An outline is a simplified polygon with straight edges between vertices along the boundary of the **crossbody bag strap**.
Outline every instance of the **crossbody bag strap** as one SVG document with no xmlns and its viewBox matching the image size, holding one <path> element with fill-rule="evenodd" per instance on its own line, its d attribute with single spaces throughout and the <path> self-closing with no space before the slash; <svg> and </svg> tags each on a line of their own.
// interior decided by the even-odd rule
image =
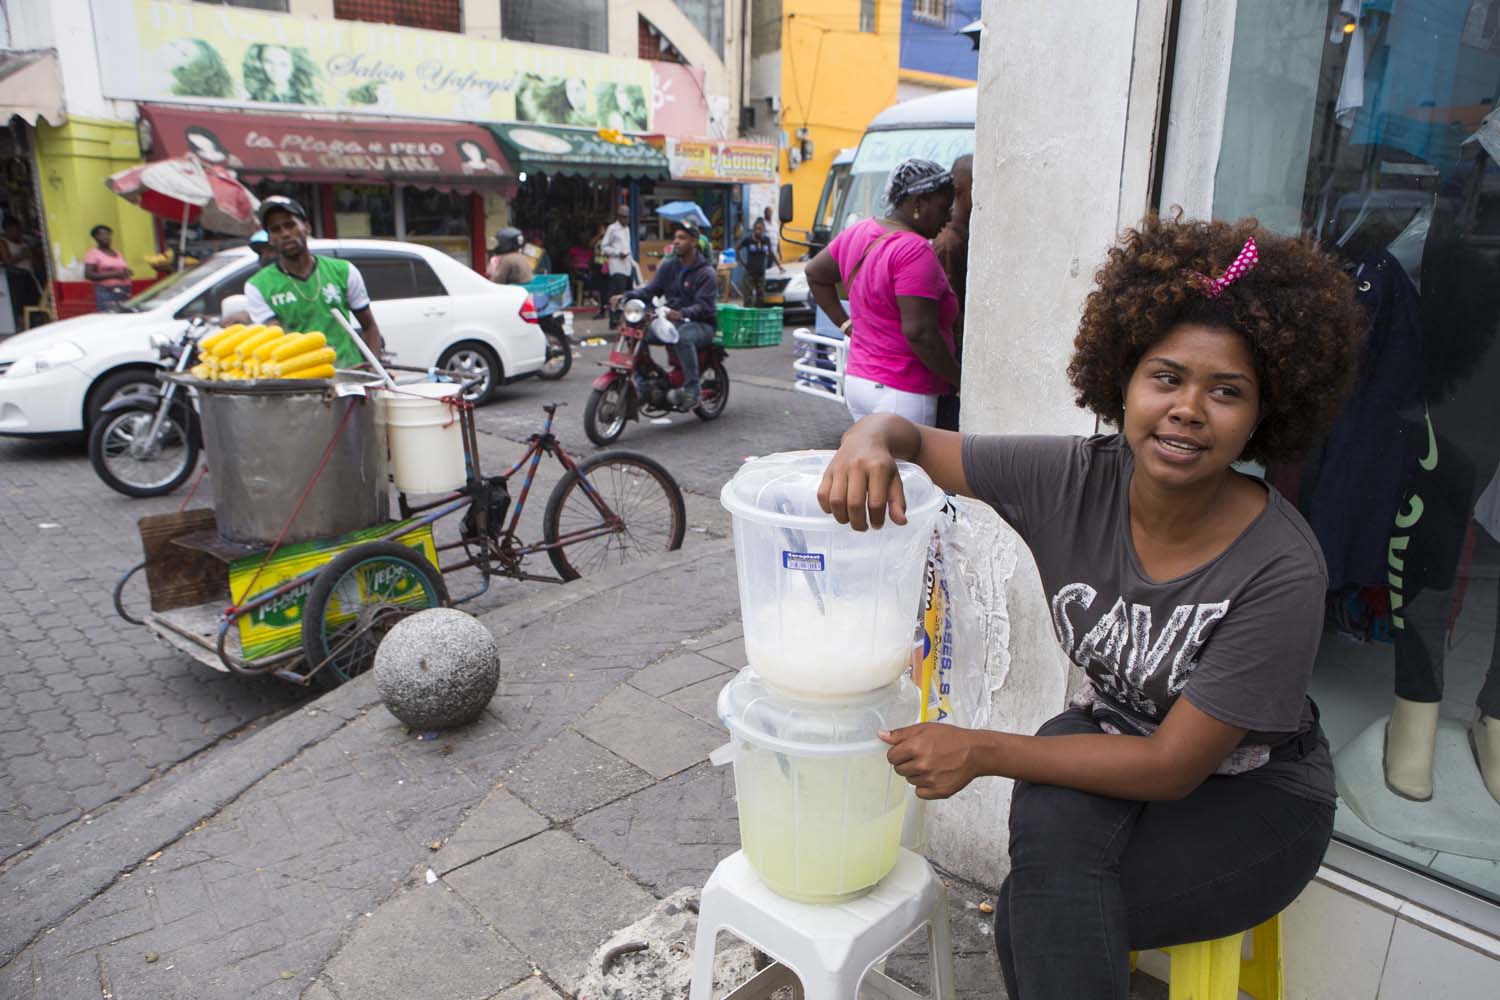
<svg viewBox="0 0 1500 1000">
<path fill-rule="evenodd" d="M 856 262 L 847 281 L 842 281 L 837 284 L 836 289 L 842 301 L 849 301 L 849 291 L 853 288 L 853 283 L 866 258 L 875 246 L 895 233 L 895 230 L 886 230 L 882 235 L 868 243 Z"/>
</svg>

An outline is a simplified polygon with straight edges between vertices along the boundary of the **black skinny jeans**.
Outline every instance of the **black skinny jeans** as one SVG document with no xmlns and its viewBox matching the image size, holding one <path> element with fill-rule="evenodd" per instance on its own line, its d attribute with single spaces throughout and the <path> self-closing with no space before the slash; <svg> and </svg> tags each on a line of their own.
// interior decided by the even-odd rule
<svg viewBox="0 0 1500 1000">
<path fill-rule="evenodd" d="M 996 945 L 1009 1000 L 1127 1000 L 1129 985 L 1129 952 L 1213 939 L 1252 928 L 1285 908 L 1315 876 L 1332 834 L 1334 805 L 1303 798 L 1248 776 L 1212 776 L 1183 800 L 1145 803 L 1111 798 L 1055 786 L 1016 782 L 1010 814 L 1011 872 L 1000 891 L 995 917 Z M 1038 736 L 1101 732 L 1085 711 L 1073 708 L 1044 724 Z"/>
</svg>

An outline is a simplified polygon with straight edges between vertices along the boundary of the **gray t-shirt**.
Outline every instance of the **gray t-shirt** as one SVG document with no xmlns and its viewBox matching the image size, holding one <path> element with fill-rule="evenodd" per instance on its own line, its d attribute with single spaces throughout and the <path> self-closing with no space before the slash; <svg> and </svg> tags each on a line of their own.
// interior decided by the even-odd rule
<svg viewBox="0 0 1500 1000">
<path fill-rule="evenodd" d="M 1037 562 L 1058 640 L 1069 657 L 1086 671 L 1089 682 L 1076 698 L 1106 730 L 1147 736 L 1159 726 L 1180 694 L 1212 718 L 1249 730 L 1241 745 L 1219 766 L 1218 773 L 1254 775 L 1304 797 L 1331 802 L 1335 796 L 1331 756 L 1306 692 L 1322 629 L 1327 573 L 1317 540 L 1299 513 L 1270 486 L 1267 508 L 1217 558 L 1173 580 L 1152 581 L 1140 567 L 1129 527 L 1128 492 L 1134 457 L 1119 434 L 1090 437 L 967 436 L 963 446 L 964 474 L 976 497 L 992 506 L 1023 538 Z"/>
</svg>

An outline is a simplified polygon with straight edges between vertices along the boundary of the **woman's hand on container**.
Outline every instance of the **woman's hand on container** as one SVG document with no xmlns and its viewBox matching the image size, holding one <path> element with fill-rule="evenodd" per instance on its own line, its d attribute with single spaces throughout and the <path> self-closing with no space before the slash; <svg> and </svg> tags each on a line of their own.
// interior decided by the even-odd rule
<svg viewBox="0 0 1500 1000">
<path fill-rule="evenodd" d="M 896 459 L 884 431 L 884 421 L 876 416 L 863 419 L 849 430 L 826 470 L 818 491 L 819 505 L 840 523 L 849 525 L 857 531 L 883 527 L 888 509 L 891 522 L 906 525 L 905 499 Z"/>
<path fill-rule="evenodd" d="M 897 774 L 905 778 L 916 790 L 917 797 L 923 799 L 941 799 L 953 796 L 980 774 L 976 762 L 974 731 L 943 723 L 922 723 L 879 734 L 880 738 L 892 746 L 886 756 Z"/>
</svg>

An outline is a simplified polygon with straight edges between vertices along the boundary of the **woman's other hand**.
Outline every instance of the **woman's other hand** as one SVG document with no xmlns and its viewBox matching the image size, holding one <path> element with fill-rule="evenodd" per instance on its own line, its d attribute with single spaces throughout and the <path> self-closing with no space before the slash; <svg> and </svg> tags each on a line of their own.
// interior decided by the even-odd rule
<svg viewBox="0 0 1500 1000">
<path fill-rule="evenodd" d="M 976 759 L 977 740 L 975 731 L 943 723 L 922 723 L 879 734 L 881 739 L 892 747 L 886 756 L 897 774 L 905 778 L 916 790 L 917 797 L 923 799 L 943 799 L 958 793 L 980 774 Z"/>
<path fill-rule="evenodd" d="M 888 511 L 892 523 L 906 525 L 904 494 L 896 458 L 891 443 L 892 423 L 905 424 L 910 432 L 911 425 L 902 418 L 882 414 L 863 418 L 845 433 L 841 444 L 826 470 L 818 490 L 819 505 L 841 524 L 848 524 L 857 531 L 883 527 Z"/>
</svg>

